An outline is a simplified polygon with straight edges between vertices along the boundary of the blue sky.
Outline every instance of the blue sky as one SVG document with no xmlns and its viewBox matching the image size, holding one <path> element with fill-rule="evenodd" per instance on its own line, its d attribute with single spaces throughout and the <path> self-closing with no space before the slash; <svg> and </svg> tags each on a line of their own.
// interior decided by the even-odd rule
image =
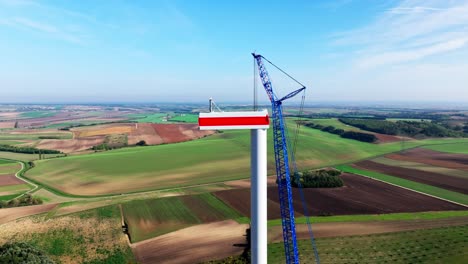
<svg viewBox="0 0 468 264">
<path fill-rule="evenodd" d="M 123 102 L 152 101 L 201 102 L 212 96 L 218 101 L 250 101 L 252 96 L 252 61 L 251 52 L 256 51 L 284 68 L 308 87 L 307 101 L 468 101 L 468 1 L 356 1 L 348 0 L 326 1 L 62 1 L 0 0 L 0 102 Z M 290 89 L 288 82 L 276 72 L 271 71 L 275 89 Z"/>
</svg>

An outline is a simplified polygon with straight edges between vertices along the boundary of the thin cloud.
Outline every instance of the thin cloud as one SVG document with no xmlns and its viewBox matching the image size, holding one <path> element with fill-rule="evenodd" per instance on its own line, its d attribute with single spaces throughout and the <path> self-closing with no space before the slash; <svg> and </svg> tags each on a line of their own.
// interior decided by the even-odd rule
<svg viewBox="0 0 468 264">
<path fill-rule="evenodd" d="M 418 13 L 426 12 L 431 11 L 435 11 L 444 10 L 440 8 L 429 7 L 421 6 L 416 6 L 414 7 L 400 7 L 392 8 L 387 11 L 390 13 L 399 14 Z"/>
<path fill-rule="evenodd" d="M 51 25 L 46 24 L 31 20 L 27 18 L 20 17 L 16 17 L 11 20 L 18 25 L 26 27 L 35 30 L 37 30 L 48 33 L 57 33 L 59 30 L 55 27 Z"/>
<path fill-rule="evenodd" d="M 467 45 L 468 41 L 468 38 L 464 38 L 462 39 L 458 39 L 436 44 L 431 46 L 422 48 L 409 50 L 405 51 L 389 52 L 373 56 L 368 57 L 360 60 L 357 65 L 361 68 L 372 68 L 378 66 L 389 64 L 404 62 L 414 61 L 431 55 L 448 52 L 454 50 L 461 48 Z"/>
<path fill-rule="evenodd" d="M 50 24 L 34 20 L 24 17 L 12 17 L 14 18 L 3 19 L 0 23 L 1 24 L 20 29 L 33 31 L 42 34 L 58 39 L 64 40 L 72 43 L 79 44 L 84 44 L 84 40 L 82 36 L 73 32 L 69 32 Z"/>
<path fill-rule="evenodd" d="M 436 54 L 441 54 L 466 47 L 466 40 L 468 36 L 468 1 L 447 2 L 443 1 L 403 1 L 393 8 L 385 10 L 369 25 L 346 32 L 338 33 L 333 36 L 333 44 L 339 46 L 344 45 L 355 49 L 356 59 L 356 65 L 360 67 L 371 67 L 417 60 Z"/>
</svg>

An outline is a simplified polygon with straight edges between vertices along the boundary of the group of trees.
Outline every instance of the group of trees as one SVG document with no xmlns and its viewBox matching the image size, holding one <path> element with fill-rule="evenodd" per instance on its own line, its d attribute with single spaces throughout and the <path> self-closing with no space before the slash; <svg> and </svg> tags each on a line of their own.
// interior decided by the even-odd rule
<svg viewBox="0 0 468 264">
<path fill-rule="evenodd" d="M 462 128 L 463 132 L 466 134 L 468 134 L 468 123 L 466 123 Z"/>
<path fill-rule="evenodd" d="M 39 149 L 32 147 L 24 147 L 8 145 L 0 144 L 0 151 L 5 151 L 18 153 L 35 154 L 60 154 L 61 152 L 56 150 L 40 149 Z"/>
<path fill-rule="evenodd" d="M 366 130 L 378 133 L 392 135 L 398 135 L 416 137 L 421 137 L 425 136 L 430 137 L 457 137 L 468 136 L 461 131 L 457 131 L 452 129 L 447 126 L 443 126 L 437 123 L 424 121 L 420 122 L 416 121 L 398 121 L 394 122 L 385 120 L 371 119 L 343 118 L 340 118 L 339 121 L 346 124 Z"/>
<path fill-rule="evenodd" d="M 35 205 L 42 204 L 43 202 L 40 198 L 36 197 L 34 197 L 30 194 L 26 194 L 18 198 L 13 199 L 7 202 L 5 201 L 0 201 L 0 208 L 18 207 L 23 206 Z"/>
<path fill-rule="evenodd" d="M 329 188 L 342 187 L 344 184 L 343 180 L 340 178 L 341 172 L 333 169 L 321 169 L 319 170 L 314 170 L 299 172 L 298 175 L 293 176 L 291 183 L 293 187 L 298 187 L 300 186 L 304 188 Z"/>
<path fill-rule="evenodd" d="M 30 264 L 55 264 L 51 259 L 40 250 L 29 244 L 22 242 L 15 243 L 6 243 L 0 247 L 0 263 L 19 264 L 27 263 Z"/>
<path fill-rule="evenodd" d="M 324 126 L 319 124 L 315 124 L 312 122 L 305 122 L 304 125 L 311 128 L 318 129 L 322 131 L 334 134 L 336 134 L 344 138 L 352 139 L 364 142 L 372 143 L 377 141 L 377 137 L 376 136 L 372 134 L 353 131 L 344 131 L 346 130 L 336 128 L 332 126 Z"/>
<path fill-rule="evenodd" d="M 112 145 L 108 143 L 103 143 L 92 147 L 91 150 L 94 150 L 95 152 L 100 151 L 104 151 L 116 149 L 129 146 L 127 144 L 117 145 Z M 140 140 L 134 145 L 137 146 L 147 146 L 147 145 L 146 141 L 142 140 Z"/>
</svg>

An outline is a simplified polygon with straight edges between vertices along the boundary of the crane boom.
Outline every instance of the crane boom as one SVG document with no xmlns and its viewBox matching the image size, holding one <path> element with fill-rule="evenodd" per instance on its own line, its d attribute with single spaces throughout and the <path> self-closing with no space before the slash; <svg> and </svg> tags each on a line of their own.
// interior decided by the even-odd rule
<svg viewBox="0 0 468 264">
<path fill-rule="evenodd" d="M 273 137 L 276 167 L 278 190 L 279 194 L 280 208 L 282 219 L 282 223 L 284 246 L 286 259 L 286 263 L 299 263 L 299 257 L 297 245 L 294 213 L 290 175 L 289 160 L 285 127 L 283 115 L 282 102 L 294 96 L 305 89 L 305 86 L 287 95 L 280 99 L 275 95 L 270 79 L 269 75 L 262 60 L 263 56 L 253 53 L 252 54 L 258 66 L 260 78 L 269 98 L 271 102 L 272 108 Z"/>
</svg>

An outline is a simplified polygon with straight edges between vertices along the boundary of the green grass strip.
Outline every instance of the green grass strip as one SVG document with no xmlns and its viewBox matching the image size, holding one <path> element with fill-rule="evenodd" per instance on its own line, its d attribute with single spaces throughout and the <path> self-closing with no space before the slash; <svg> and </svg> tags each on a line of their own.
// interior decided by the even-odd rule
<svg viewBox="0 0 468 264">
<path fill-rule="evenodd" d="M 378 221 L 408 220 L 424 220 L 439 219 L 455 217 L 461 217 L 468 216 L 468 210 L 464 211 L 451 211 L 429 212 L 400 213 L 383 214 L 373 215 L 351 215 L 329 216 L 314 216 L 310 217 L 311 224 L 312 223 L 343 222 L 355 222 Z M 277 226 L 281 225 L 281 219 L 268 220 L 268 226 Z M 306 224 L 306 217 L 295 217 L 295 224 Z M 245 221 L 245 219 L 240 219 L 240 221 Z"/>
<path fill-rule="evenodd" d="M 468 143 L 462 143 L 458 144 L 452 144 L 438 145 L 428 146 L 424 146 L 424 148 L 430 149 L 436 151 L 451 153 L 466 154 L 468 154 Z"/>
<path fill-rule="evenodd" d="M 340 165 L 335 167 L 342 171 L 355 174 L 358 174 L 389 183 L 403 187 L 420 192 L 441 198 L 451 201 L 466 205 L 468 205 L 468 195 L 463 194 L 424 184 L 400 178 L 393 176 L 372 171 L 369 171 L 355 168 L 348 165 Z"/>
<path fill-rule="evenodd" d="M 9 160 L 0 159 L 0 164 L 11 164 L 16 162 Z"/>
<path fill-rule="evenodd" d="M 17 193 L 8 195 L 0 196 L 0 201 L 8 201 L 16 197 L 17 197 L 23 193 L 21 192 L 19 193 Z"/>
</svg>

